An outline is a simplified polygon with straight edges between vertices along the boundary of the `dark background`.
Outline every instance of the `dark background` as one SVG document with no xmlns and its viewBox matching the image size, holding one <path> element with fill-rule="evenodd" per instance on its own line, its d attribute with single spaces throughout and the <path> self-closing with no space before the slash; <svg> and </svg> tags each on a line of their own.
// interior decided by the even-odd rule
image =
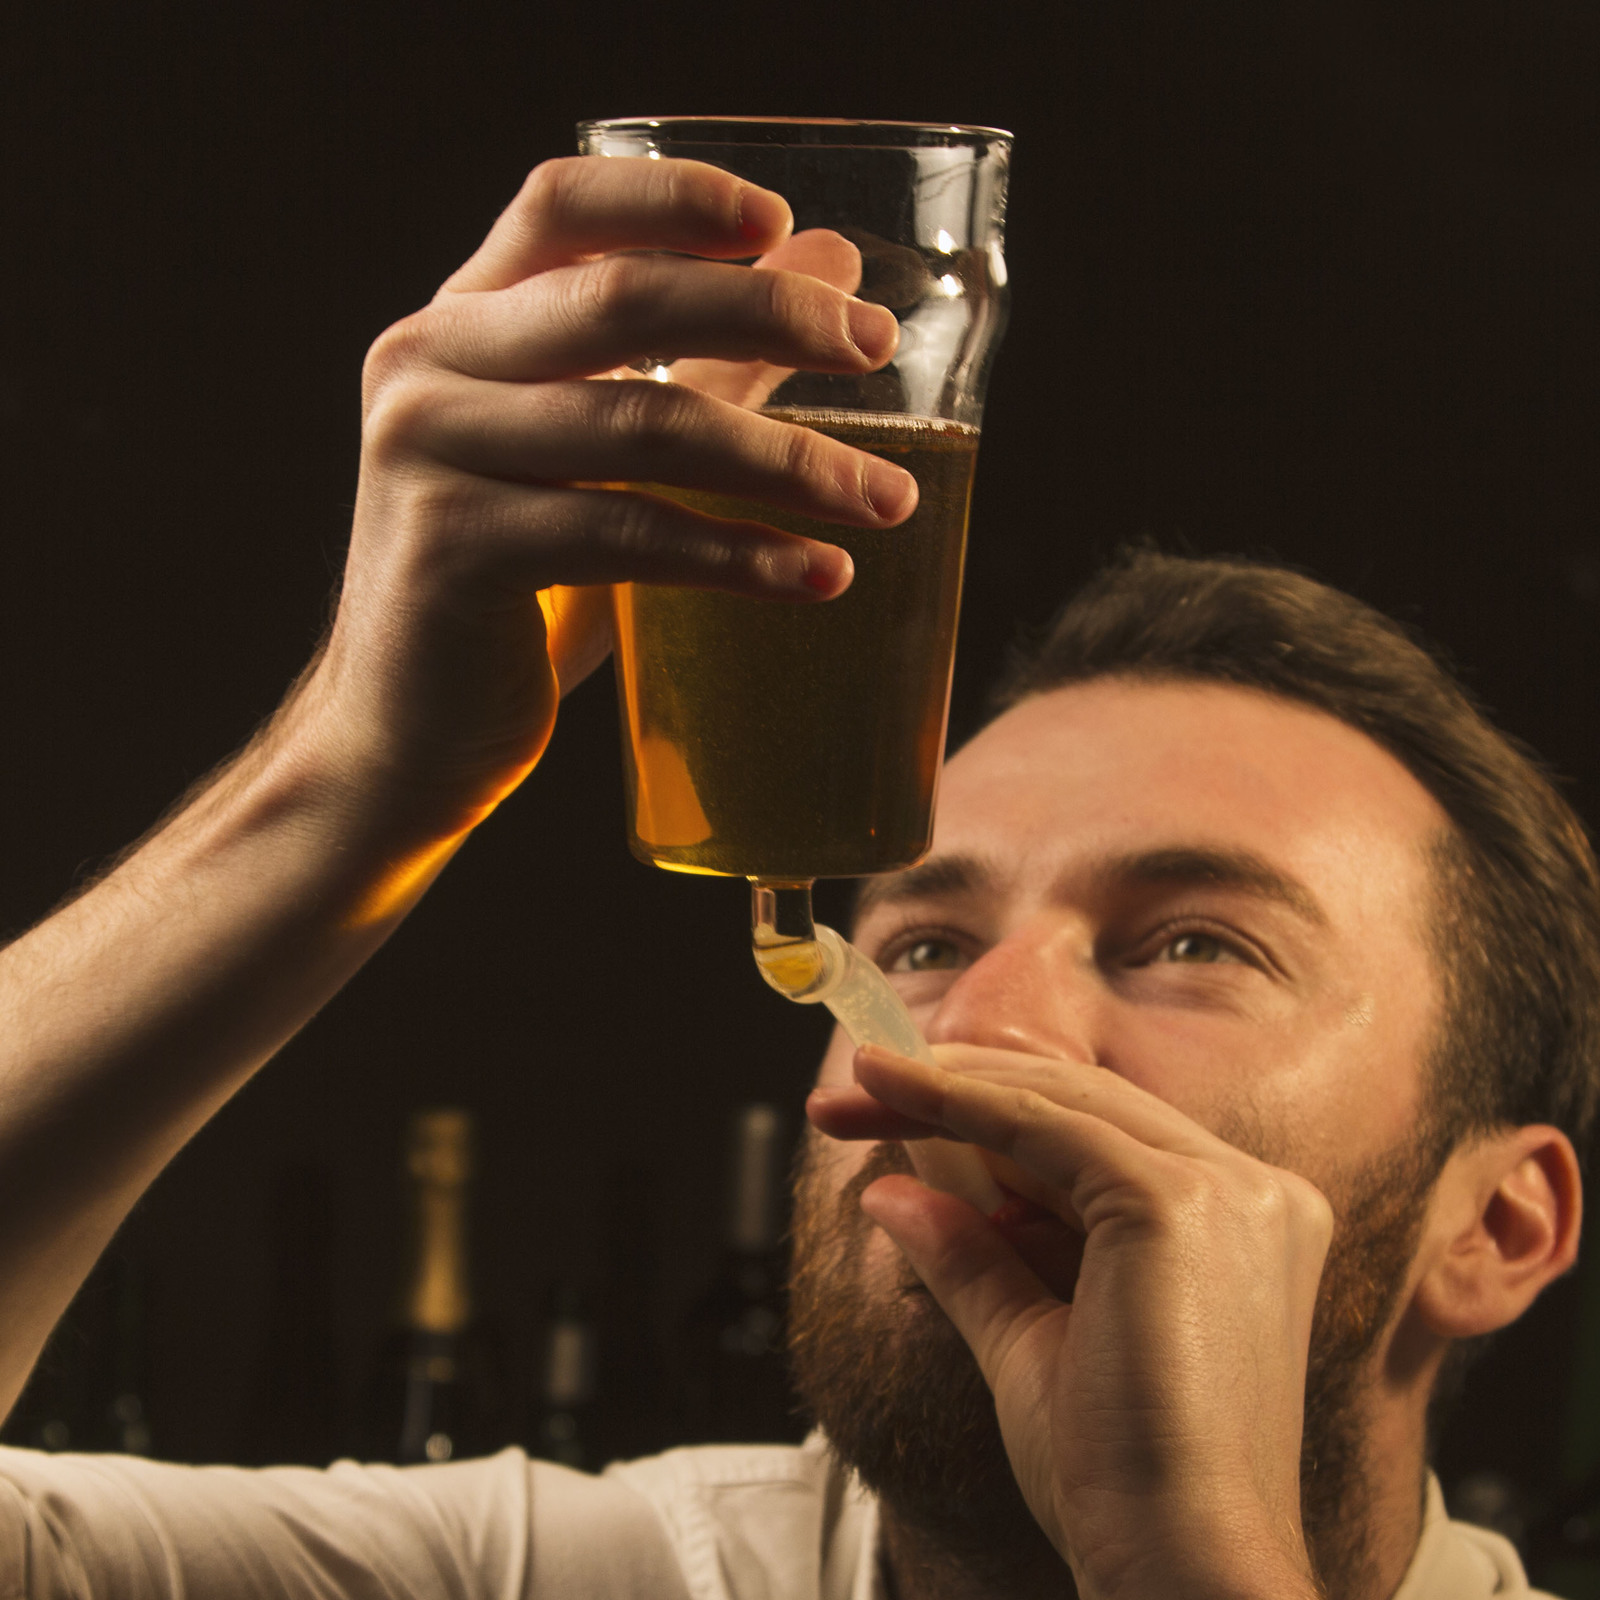
<svg viewBox="0 0 1600 1600">
<path fill-rule="evenodd" d="M 0 928 L 18 932 L 249 733 L 308 655 L 339 567 L 353 491 L 362 351 L 464 259 L 532 163 L 570 150 L 578 117 L 683 111 L 949 119 L 1017 132 L 1009 239 L 1014 315 L 993 388 L 979 478 L 955 711 L 966 726 L 1019 624 L 1039 625 L 1100 556 L 1133 536 L 1194 550 L 1271 553 L 1347 587 L 1438 637 L 1509 726 L 1547 755 L 1594 818 L 1600 549 L 1596 535 L 1597 13 L 1583 3 L 1353 9 L 1069 4 L 1021 27 L 1013 8 L 718 11 L 487 3 L 377 8 L 301 0 L 207 5 L 79 3 L 13 11 L 5 40 L 0 407 L 5 533 L 0 552 Z M 321 1248 L 336 1389 L 348 1395 L 391 1310 L 399 1251 L 398 1138 L 412 1106 L 462 1102 L 482 1118 L 477 1254 L 482 1297 L 514 1364 L 529 1362 L 540 1304 L 557 1277 L 594 1281 L 606 1254 L 607 1196 L 642 1182 L 659 1281 L 649 1314 L 670 1327 L 713 1260 L 725 1116 L 751 1097 L 797 1106 L 821 1040 L 819 1021 L 764 993 L 747 959 L 742 886 L 655 875 L 626 855 L 610 683 L 597 680 L 569 702 L 543 770 L 485 826 L 376 962 L 173 1164 L 124 1233 L 148 1280 L 149 1403 L 159 1452 L 187 1459 L 249 1459 L 274 1278 L 302 1245 Z M 1570 1281 L 1488 1360 L 1445 1442 L 1447 1477 L 1489 1464 L 1546 1497 L 1597 1448 L 1579 1342 L 1581 1283 Z M 309 1168 L 314 1201 L 285 1213 L 273 1194 Z"/>
</svg>

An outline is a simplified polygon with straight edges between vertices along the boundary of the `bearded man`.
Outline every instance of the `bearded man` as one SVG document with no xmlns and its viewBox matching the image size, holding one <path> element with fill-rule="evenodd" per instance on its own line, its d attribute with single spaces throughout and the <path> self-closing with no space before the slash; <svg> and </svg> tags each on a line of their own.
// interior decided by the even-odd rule
<svg viewBox="0 0 1600 1600">
<path fill-rule="evenodd" d="M 805 1446 L 687 1449 L 588 1478 L 508 1452 L 483 1463 L 254 1472 L 0 1451 L 0 1574 L 15 1595 L 556 1596 L 937 1600 L 1053 1594 L 1426 1600 L 1530 1593 L 1509 1545 L 1448 1521 L 1426 1466 L 1427 1408 L 1463 1347 L 1515 1319 L 1576 1258 L 1579 1156 L 1594 1113 L 1600 913 L 1594 857 L 1569 807 L 1416 645 L 1362 605 L 1288 572 L 1141 555 L 1102 575 L 1012 678 L 995 719 L 949 761 L 929 859 L 863 888 L 855 937 L 900 986 L 936 1048 L 938 1067 L 834 1043 L 808 1110 L 815 1129 L 799 1182 L 793 1327 L 796 1374 L 822 1427 Z M 262 735 L 111 874 L 0 957 L 0 1373 L 12 1401 L 56 1318 L 124 1214 L 173 1153 L 380 945 L 475 825 L 539 759 L 564 690 L 604 656 L 604 584 L 693 583 L 775 600 L 826 601 L 850 581 L 839 550 L 594 483 L 681 482 L 873 527 L 904 520 L 915 486 L 887 462 L 716 399 L 753 365 L 865 371 L 889 359 L 893 318 L 851 298 L 843 241 L 790 233 L 779 198 L 694 164 L 586 161 L 543 166 L 435 303 L 382 337 L 369 360 L 361 490 L 339 611 L 326 646 Z M 914 1180 L 902 1143 L 933 1136 L 975 1145 L 1009 1196 L 992 1217 Z M 737 369 L 709 391 L 590 378 L 663 348 Z M 722 264 L 759 249 L 762 271 Z"/>
</svg>

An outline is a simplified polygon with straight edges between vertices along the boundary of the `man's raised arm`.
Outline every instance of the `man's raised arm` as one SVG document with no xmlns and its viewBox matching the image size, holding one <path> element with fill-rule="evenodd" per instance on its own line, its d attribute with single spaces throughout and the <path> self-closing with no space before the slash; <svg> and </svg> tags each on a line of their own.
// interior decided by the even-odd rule
<svg viewBox="0 0 1600 1600">
<path fill-rule="evenodd" d="M 763 418 L 716 397 L 757 389 L 771 367 L 862 372 L 889 359 L 896 334 L 890 313 L 851 299 L 859 262 L 833 235 L 790 238 L 788 209 L 774 196 L 696 164 L 569 159 L 538 168 L 480 248 L 428 307 L 383 334 L 366 363 L 361 483 L 340 605 L 326 647 L 261 734 L 116 870 L 0 954 L 0 1414 L 14 1402 L 50 1329 L 129 1208 L 185 1140 L 340 987 L 404 917 L 467 834 L 534 765 L 552 733 L 559 697 L 606 654 L 607 583 L 629 580 L 692 584 L 778 600 L 826 600 L 850 581 L 843 552 L 756 524 L 716 522 L 661 499 L 584 485 L 660 481 L 757 498 L 843 523 L 885 527 L 910 514 L 915 487 L 902 471 L 804 429 Z M 697 387 L 641 381 L 588 382 L 663 349 L 692 358 Z M 721 264 L 765 249 L 765 272 Z"/>
</svg>

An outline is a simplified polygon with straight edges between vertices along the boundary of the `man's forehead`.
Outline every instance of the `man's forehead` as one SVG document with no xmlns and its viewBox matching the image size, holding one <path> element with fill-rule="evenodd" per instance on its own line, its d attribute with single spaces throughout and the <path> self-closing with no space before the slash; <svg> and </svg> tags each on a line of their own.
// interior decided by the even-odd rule
<svg viewBox="0 0 1600 1600">
<path fill-rule="evenodd" d="M 1104 679 L 1037 694 L 1002 714 L 951 759 L 944 773 L 931 865 L 953 858 L 984 864 L 990 882 L 1019 876 L 1036 889 L 1048 878 L 1079 869 L 1103 874 L 1119 864 L 1143 862 L 1152 873 L 1173 853 L 1210 858 L 1225 875 L 1278 879 L 1289 899 L 1300 885 L 1315 895 L 1326 883 L 1404 869 L 1408 881 L 1421 868 L 1425 845 L 1449 825 L 1441 808 L 1396 758 L 1362 733 L 1312 708 L 1255 690 L 1205 683 Z"/>
<path fill-rule="evenodd" d="M 1251 850 L 1193 842 L 1107 855 L 1082 863 L 1061 884 L 1035 883 L 1048 899 L 1069 899 L 1078 887 L 1106 890 L 1128 887 L 1205 887 L 1225 889 L 1285 908 L 1311 929 L 1327 925 L 1324 905 L 1304 883 Z M 857 915 L 862 917 L 878 906 L 904 902 L 1003 896 L 1018 889 L 1016 863 L 994 856 L 940 854 L 904 871 L 866 880 L 858 896 Z"/>
</svg>

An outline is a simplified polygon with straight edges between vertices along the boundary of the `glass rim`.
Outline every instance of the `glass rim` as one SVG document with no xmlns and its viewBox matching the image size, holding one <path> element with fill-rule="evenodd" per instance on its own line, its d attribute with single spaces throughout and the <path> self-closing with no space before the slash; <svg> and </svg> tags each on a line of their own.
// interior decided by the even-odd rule
<svg viewBox="0 0 1600 1600">
<path fill-rule="evenodd" d="M 598 133 L 659 135 L 699 143 L 817 144 L 826 146 L 933 147 L 1015 140 L 1010 130 L 978 125 L 818 117 L 764 117 L 707 115 L 699 116 L 658 116 L 587 119 L 577 124 L 580 137 Z"/>
</svg>

